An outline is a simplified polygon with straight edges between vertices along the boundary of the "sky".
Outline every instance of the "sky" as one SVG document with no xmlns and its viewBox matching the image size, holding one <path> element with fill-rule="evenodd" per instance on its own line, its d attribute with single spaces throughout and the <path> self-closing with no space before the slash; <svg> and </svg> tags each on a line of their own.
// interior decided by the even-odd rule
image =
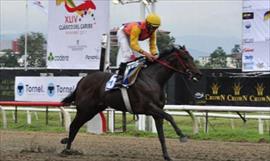
<svg viewBox="0 0 270 161">
<path fill-rule="evenodd" d="M 162 20 L 162 25 L 160 29 L 170 31 L 172 36 L 176 39 L 176 43 L 184 45 L 195 53 L 195 57 L 208 55 L 212 52 L 220 45 L 229 54 L 235 43 L 236 44 L 240 44 L 241 40 L 242 20 L 241 21 L 242 9 L 242 0 L 159 0 L 156 4 L 156 11 L 160 16 Z M 0 0 L 0 38 L 2 39 L 24 33 L 26 29 L 26 15 L 25 6 L 26 0 Z M 141 20 L 140 9 L 140 4 L 136 3 L 123 5 L 120 4 L 116 5 L 111 3 L 110 10 L 110 29 L 119 26 L 123 23 L 133 21 Z M 28 31 L 41 32 L 47 35 L 48 23 L 47 14 L 33 7 L 28 7 Z M 45 5 L 48 6 L 48 0 L 43 0 Z"/>
</svg>

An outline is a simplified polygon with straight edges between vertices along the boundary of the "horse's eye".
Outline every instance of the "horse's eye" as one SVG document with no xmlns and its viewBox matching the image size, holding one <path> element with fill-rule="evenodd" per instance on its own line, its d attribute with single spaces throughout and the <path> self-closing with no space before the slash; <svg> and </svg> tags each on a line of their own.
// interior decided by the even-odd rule
<svg viewBox="0 0 270 161">
<path fill-rule="evenodd" d="M 188 61 L 189 57 L 187 55 L 183 55 L 183 59 L 186 61 Z"/>
</svg>

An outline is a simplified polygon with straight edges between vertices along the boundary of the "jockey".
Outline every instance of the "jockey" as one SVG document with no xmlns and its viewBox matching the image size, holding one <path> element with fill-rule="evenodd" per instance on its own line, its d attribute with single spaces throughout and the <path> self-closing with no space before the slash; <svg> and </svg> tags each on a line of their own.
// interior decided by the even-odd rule
<svg viewBox="0 0 270 161">
<path fill-rule="evenodd" d="M 117 37 L 119 45 L 119 49 L 117 59 L 117 64 L 120 65 L 118 73 L 118 78 L 122 80 L 127 63 L 133 60 L 137 57 L 141 55 L 145 56 L 151 62 L 158 57 L 157 52 L 156 38 L 156 34 L 157 30 L 161 23 L 160 17 L 157 15 L 153 13 L 152 13 L 147 16 L 145 20 L 140 22 L 132 22 L 124 24 L 118 31 L 117 33 Z M 138 41 L 142 41 L 148 39 L 149 39 L 149 43 L 150 53 L 146 51 L 143 50 L 139 45 Z"/>
</svg>

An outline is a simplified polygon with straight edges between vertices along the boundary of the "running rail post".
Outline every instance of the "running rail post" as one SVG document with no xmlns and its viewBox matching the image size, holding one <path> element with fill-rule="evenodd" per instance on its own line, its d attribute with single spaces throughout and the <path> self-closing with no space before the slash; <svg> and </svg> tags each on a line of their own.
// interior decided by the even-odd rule
<svg viewBox="0 0 270 161">
<path fill-rule="evenodd" d="M 16 105 L 15 107 L 15 123 L 19 122 L 18 121 L 18 109 Z"/>
<path fill-rule="evenodd" d="M 62 114 L 65 128 L 67 132 L 69 131 L 69 127 L 71 123 L 71 117 L 69 113 L 61 106 L 57 107 L 60 109 Z"/>
<path fill-rule="evenodd" d="M 3 107 L 1 105 L 0 107 L 0 111 L 2 111 L 3 127 L 4 129 L 7 128 L 7 122 L 6 113 Z"/>
<path fill-rule="evenodd" d="M 122 126 L 123 132 L 126 132 L 127 129 L 126 124 L 127 124 L 126 119 L 126 112 L 123 112 L 122 115 Z"/>
<path fill-rule="evenodd" d="M 192 120 L 193 124 L 193 134 L 198 134 L 199 132 L 198 123 L 197 119 L 192 111 L 188 110 L 185 110 L 190 116 Z"/>
<path fill-rule="evenodd" d="M 46 127 L 48 124 L 48 114 L 49 110 L 48 112 L 48 106 L 46 106 L 46 113 L 45 111 L 46 115 L 45 118 L 46 116 Z"/>
<path fill-rule="evenodd" d="M 208 111 L 206 111 L 205 120 L 205 133 L 208 134 L 209 127 L 208 126 L 209 117 L 208 116 Z"/>
</svg>

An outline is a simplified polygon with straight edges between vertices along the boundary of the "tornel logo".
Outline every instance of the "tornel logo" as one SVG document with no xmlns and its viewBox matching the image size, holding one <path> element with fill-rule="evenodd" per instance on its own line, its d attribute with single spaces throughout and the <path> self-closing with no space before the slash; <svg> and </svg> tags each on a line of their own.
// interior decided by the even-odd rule
<svg viewBox="0 0 270 161">
<path fill-rule="evenodd" d="M 55 87 L 53 83 L 49 83 L 48 85 L 47 92 L 48 96 L 52 97 L 53 95 L 54 97 L 55 91 Z"/>
<path fill-rule="evenodd" d="M 24 87 L 23 83 L 19 83 L 17 86 L 17 92 L 19 96 L 22 96 L 24 93 Z"/>
</svg>

